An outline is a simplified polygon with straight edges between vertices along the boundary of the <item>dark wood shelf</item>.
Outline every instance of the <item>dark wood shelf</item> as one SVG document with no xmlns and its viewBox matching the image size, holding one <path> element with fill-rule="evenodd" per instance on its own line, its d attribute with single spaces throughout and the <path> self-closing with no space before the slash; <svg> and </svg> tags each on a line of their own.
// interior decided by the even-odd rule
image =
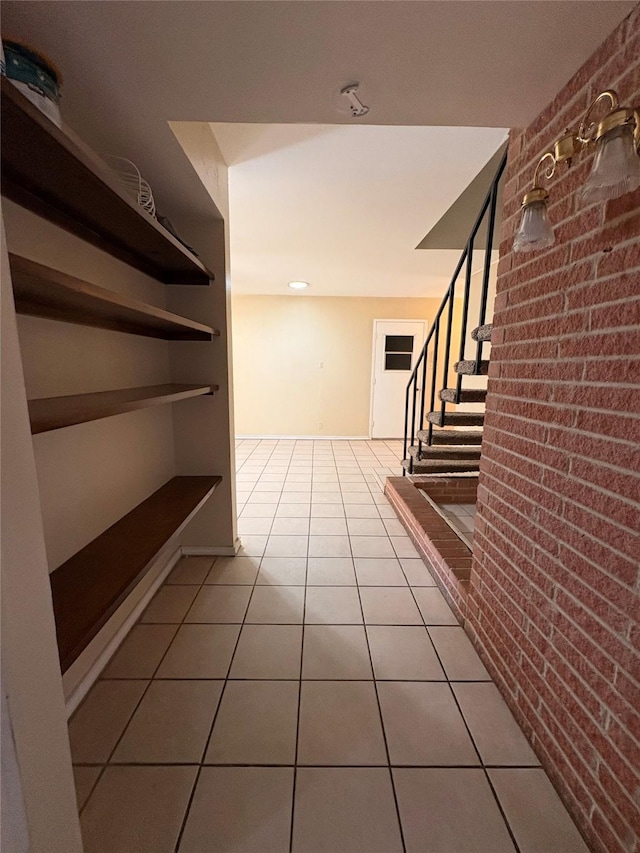
<svg viewBox="0 0 640 853">
<path fill-rule="evenodd" d="M 16 313 L 41 317 L 64 322 L 107 329 L 127 333 L 171 340 L 209 341 L 220 333 L 215 329 L 82 280 L 16 255 L 9 253 Z"/>
<path fill-rule="evenodd" d="M 180 533 L 209 497 L 222 480 L 219 476 L 175 477 L 54 571 L 50 577 L 59 653 L 62 671 L 66 671 L 111 617 L 151 566 L 169 540 Z"/>
<path fill-rule="evenodd" d="M 2 161 L 2 194 L 21 205 L 130 265 L 166 284 L 207 285 L 214 276 L 195 255 L 124 193 L 115 179 L 109 175 L 103 162 L 67 127 L 59 128 L 42 113 L 4 76 L 1 81 Z"/>
<path fill-rule="evenodd" d="M 171 403 L 193 397 L 215 393 L 220 386 L 210 385 L 165 384 L 160 385 L 85 394 L 28 400 L 32 435 L 77 424 L 100 419 L 148 407 Z"/>
</svg>

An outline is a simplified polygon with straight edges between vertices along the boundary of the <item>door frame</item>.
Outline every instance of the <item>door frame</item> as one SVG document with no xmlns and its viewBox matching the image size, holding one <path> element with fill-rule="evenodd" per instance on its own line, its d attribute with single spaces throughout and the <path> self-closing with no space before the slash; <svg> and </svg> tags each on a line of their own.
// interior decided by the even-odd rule
<svg viewBox="0 0 640 853">
<path fill-rule="evenodd" d="M 402 317 L 403 318 L 377 318 L 373 319 L 372 347 L 371 362 L 370 393 L 370 402 L 368 426 L 368 432 L 369 440 L 375 440 L 372 435 L 373 425 L 374 390 L 375 370 L 376 364 L 375 360 L 376 356 L 377 329 L 378 323 L 400 323 L 404 322 L 411 323 L 421 323 L 423 327 L 422 337 L 421 350 L 425 340 L 427 321 L 425 320 Z"/>
</svg>

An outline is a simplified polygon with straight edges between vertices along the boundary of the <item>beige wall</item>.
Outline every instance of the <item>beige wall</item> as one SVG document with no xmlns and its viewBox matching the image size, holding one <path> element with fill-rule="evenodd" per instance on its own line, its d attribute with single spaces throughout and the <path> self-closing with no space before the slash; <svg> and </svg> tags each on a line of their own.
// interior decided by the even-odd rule
<svg viewBox="0 0 640 853">
<path fill-rule="evenodd" d="M 369 436 L 373 323 L 374 319 L 419 319 L 427 321 L 427 330 L 442 299 L 317 297 L 296 294 L 281 296 L 233 296 L 234 379 L 236 431 L 238 435 L 296 435 Z"/>
</svg>

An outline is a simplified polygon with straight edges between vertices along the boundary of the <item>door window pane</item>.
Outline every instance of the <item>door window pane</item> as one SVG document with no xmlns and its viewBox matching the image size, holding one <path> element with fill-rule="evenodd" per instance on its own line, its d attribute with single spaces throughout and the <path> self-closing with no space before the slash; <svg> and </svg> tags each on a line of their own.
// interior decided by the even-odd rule
<svg viewBox="0 0 640 853">
<path fill-rule="evenodd" d="M 414 336 L 408 335 L 385 335 L 385 352 L 390 353 L 412 353 L 413 351 Z"/>
<path fill-rule="evenodd" d="M 385 353 L 385 371 L 394 370 L 403 370 L 408 371 L 411 369 L 412 353 Z"/>
</svg>

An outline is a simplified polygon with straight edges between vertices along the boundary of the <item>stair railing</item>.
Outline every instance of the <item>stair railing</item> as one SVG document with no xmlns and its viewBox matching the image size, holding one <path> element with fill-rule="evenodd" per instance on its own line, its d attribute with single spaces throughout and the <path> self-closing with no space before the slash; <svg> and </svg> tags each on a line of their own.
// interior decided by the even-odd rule
<svg viewBox="0 0 640 853">
<path fill-rule="evenodd" d="M 419 458 L 424 444 L 432 447 L 434 423 L 428 422 L 426 441 L 419 436 L 416 444 L 418 433 L 423 431 L 426 401 L 429 400 L 429 411 L 435 411 L 441 333 L 445 335 L 441 371 L 442 381 L 441 388 L 447 388 L 450 370 L 451 342 L 454 323 L 454 304 L 457 282 L 464 267 L 465 271 L 463 299 L 460 329 L 459 362 L 464 360 L 470 300 L 474 250 L 476 246 L 476 238 L 486 215 L 488 215 L 478 326 L 485 325 L 490 276 L 491 259 L 495 230 L 499 185 L 506 166 L 507 156 L 506 150 L 471 231 L 465 247 L 455 269 L 448 288 L 436 314 L 410 376 L 405 393 L 405 405 L 403 459 L 409 460 L 409 473 L 413 473 L 413 462 L 416 449 Z M 479 339 L 476 350 L 476 372 L 479 372 L 482 359 L 483 342 Z M 457 374 L 455 402 L 459 401 L 462 385 L 462 373 Z M 430 375 L 427 387 L 427 369 L 430 353 L 432 354 Z M 446 412 L 446 400 L 441 403 L 442 423 Z M 403 476 L 408 471 L 403 466 Z"/>
</svg>

